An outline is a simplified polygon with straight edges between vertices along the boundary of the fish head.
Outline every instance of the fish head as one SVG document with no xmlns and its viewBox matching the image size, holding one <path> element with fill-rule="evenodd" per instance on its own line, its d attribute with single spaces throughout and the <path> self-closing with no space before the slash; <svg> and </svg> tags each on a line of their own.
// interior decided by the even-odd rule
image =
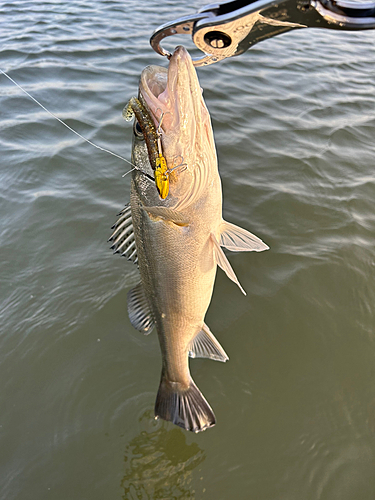
<svg viewBox="0 0 375 500">
<path fill-rule="evenodd" d="M 154 121 L 161 134 L 162 153 L 167 165 L 167 174 L 169 182 L 169 193 L 163 203 L 167 206 L 181 209 L 188 206 L 199 198 L 209 186 L 212 176 L 217 174 L 217 160 L 212 128 L 209 113 L 204 102 L 196 71 L 189 54 L 184 47 L 178 46 L 170 59 L 168 69 L 158 66 L 149 66 L 144 69 L 141 75 L 139 92 L 147 106 Z"/>
</svg>

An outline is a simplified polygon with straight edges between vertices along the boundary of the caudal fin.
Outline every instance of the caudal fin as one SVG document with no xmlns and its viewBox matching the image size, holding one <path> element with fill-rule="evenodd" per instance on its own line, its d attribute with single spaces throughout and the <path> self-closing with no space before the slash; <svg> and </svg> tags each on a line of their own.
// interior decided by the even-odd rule
<svg viewBox="0 0 375 500">
<path fill-rule="evenodd" d="M 171 382 L 163 375 L 159 388 L 155 405 L 155 417 L 169 421 L 187 430 L 192 431 L 197 433 L 215 425 L 215 416 L 210 406 L 202 394 L 192 380 L 190 380 L 190 386 L 186 389 L 181 389 L 180 384 L 175 382 Z"/>
</svg>

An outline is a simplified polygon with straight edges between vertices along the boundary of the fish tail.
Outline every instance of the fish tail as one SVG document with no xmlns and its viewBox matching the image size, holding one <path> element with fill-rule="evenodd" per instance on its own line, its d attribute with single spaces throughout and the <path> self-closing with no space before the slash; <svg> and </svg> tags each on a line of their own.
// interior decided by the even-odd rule
<svg viewBox="0 0 375 500">
<path fill-rule="evenodd" d="M 162 376 L 155 404 L 155 417 L 169 421 L 187 430 L 192 431 L 197 433 L 215 425 L 215 416 L 210 406 L 191 378 L 189 388 L 182 388 L 180 383 L 169 381 L 165 375 Z"/>
</svg>

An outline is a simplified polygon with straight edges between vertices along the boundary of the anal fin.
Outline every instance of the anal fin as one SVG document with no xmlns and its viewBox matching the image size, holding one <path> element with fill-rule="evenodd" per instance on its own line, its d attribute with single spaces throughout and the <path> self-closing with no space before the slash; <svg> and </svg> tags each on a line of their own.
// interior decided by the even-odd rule
<svg viewBox="0 0 375 500">
<path fill-rule="evenodd" d="M 226 362 L 229 358 L 222 347 L 212 333 L 209 328 L 205 323 L 199 333 L 195 336 L 191 343 L 189 347 L 189 356 L 193 358 L 207 358 L 223 362 Z"/>
<path fill-rule="evenodd" d="M 128 304 L 128 313 L 130 321 L 134 328 L 147 335 L 151 332 L 154 327 L 154 322 L 150 308 L 147 299 L 145 295 L 143 286 L 141 282 L 129 291 L 127 296 Z"/>
</svg>

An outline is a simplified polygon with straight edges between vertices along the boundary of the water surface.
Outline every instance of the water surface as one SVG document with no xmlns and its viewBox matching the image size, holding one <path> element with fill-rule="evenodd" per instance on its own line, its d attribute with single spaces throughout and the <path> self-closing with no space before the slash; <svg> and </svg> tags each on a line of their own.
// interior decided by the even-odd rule
<svg viewBox="0 0 375 500">
<path fill-rule="evenodd" d="M 220 270 L 206 321 L 231 358 L 226 365 L 205 360 L 191 360 L 192 376 L 216 412 L 217 426 L 198 436 L 152 418 L 161 365 L 157 336 L 142 337 L 128 322 L 126 307 L 126 292 L 139 281 L 136 266 L 111 253 L 106 242 L 116 215 L 129 199 L 130 178 L 121 176 L 129 167 L 119 159 L 93 148 L 71 133 L 0 74 L 0 232 L 1 282 L 0 305 L 0 500 L 171 499 L 342 500 L 375 499 L 375 353 L 373 309 L 375 301 L 375 208 L 374 139 L 375 131 L 374 32 L 351 33 L 302 29 L 260 44 L 242 56 L 198 71 L 212 118 L 223 185 L 225 218 L 259 235 L 272 249 L 260 254 L 230 254 L 231 263 L 248 294 L 245 298 Z M 168 64 L 149 47 L 148 38 L 157 25 L 199 9 L 203 2 L 143 1 L 11 1 L 0 5 L 0 67 L 36 98 L 85 137 L 129 159 L 132 128 L 121 119 L 122 108 L 137 91 L 139 75 L 147 64 Z"/>
</svg>

